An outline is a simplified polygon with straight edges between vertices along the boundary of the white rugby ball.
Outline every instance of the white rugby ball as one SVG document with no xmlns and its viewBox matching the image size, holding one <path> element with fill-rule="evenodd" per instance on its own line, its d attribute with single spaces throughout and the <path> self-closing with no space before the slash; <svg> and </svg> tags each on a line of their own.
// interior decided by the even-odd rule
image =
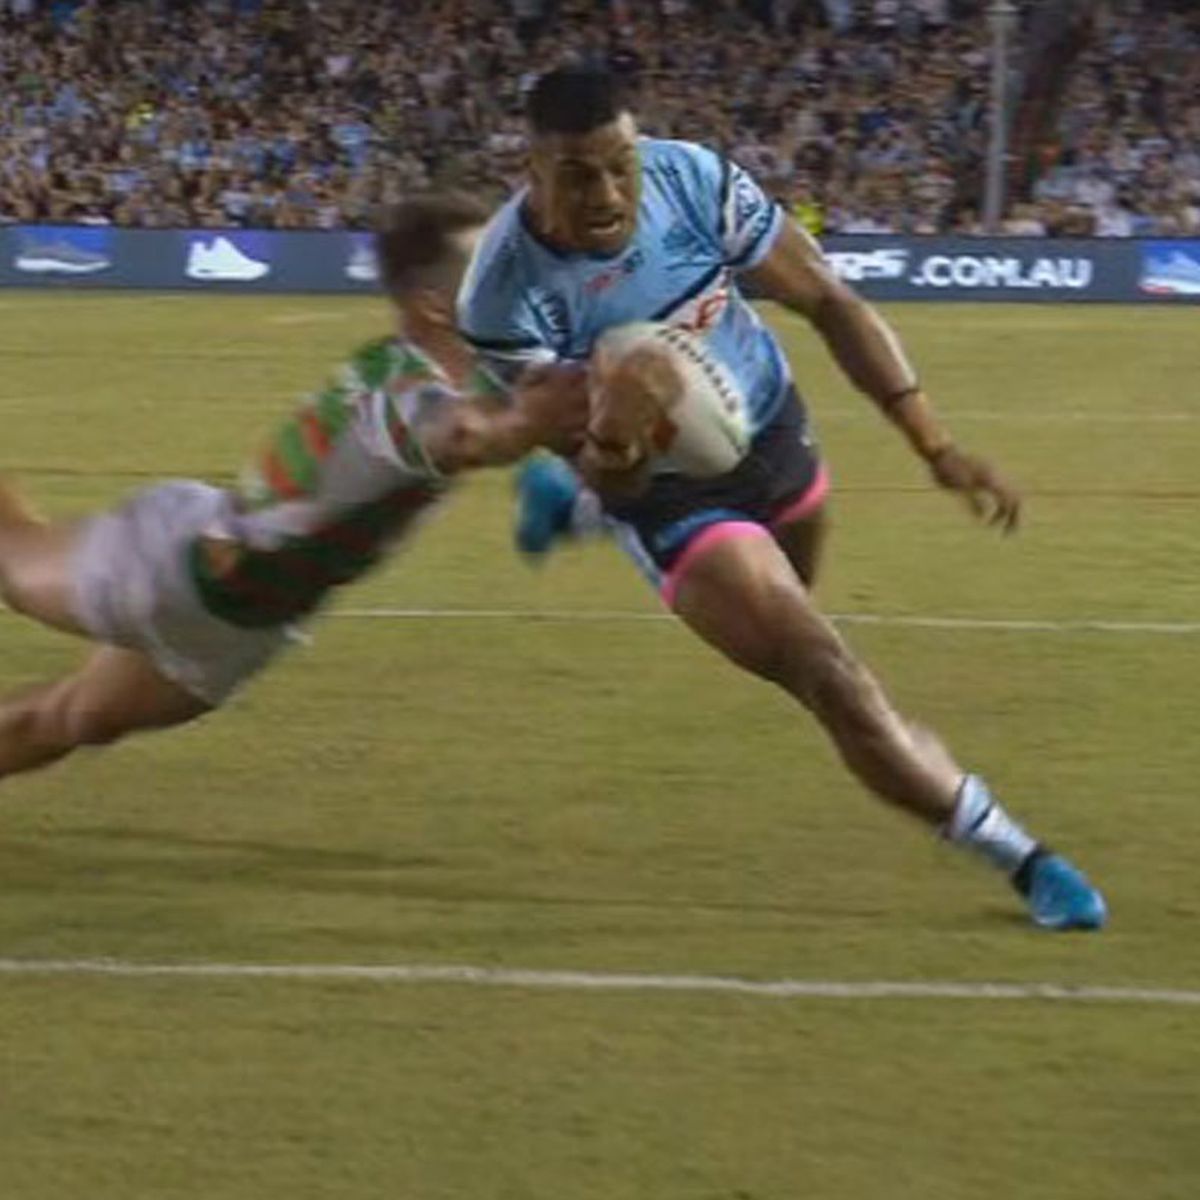
<svg viewBox="0 0 1200 1200">
<path fill-rule="evenodd" d="M 595 349 L 616 361 L 648 343 L 668 350 L 685 383 L 683 391 L 676 403 L 661 413 L 652 434 L 651 467 L 656 472 L 675 472 L 692 477 L 712 477 L 733 470 L 745 455 L 751 439 L 749 414 L 744 394 L 731 373 L 697 336 L 686 330 L 658 322 L 634 322 L 608 329 L 597 342 Z"/>
</svg>

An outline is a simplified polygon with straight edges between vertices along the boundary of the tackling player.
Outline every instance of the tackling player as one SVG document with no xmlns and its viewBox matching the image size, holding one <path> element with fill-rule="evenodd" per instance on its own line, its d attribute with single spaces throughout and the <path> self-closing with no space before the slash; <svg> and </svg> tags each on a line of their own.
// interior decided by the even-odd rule
<svg viewBox="0 0 1200 1200">
<path fill-rule="evenodd" d="M 584 359 L 603 330 L 633 320 L 667 320 L 700 333 L 734 373 L 748 400 L 756 434 L 748 457 L 730 474 L 706 481 L 661 474 L 636 496 L 617 488 L 602 497 L 634 557 L 660 586 L 665 601 L 692 630 L 736 664 L 785 689 L 820 721 L 851 771 L 876 795 L 907 810 L 1001 869 L 1027 899 L 1035 922 L 1050 928 L 1098 928 L 1107 917 L 1103 899 L 1082 874 L 1011 821 L 979 776 L 964 771 L 934 736 L 905 719 L 815 605 L 809 592 L 824 531 L 823 502 L 829 485 L 780 346 L 739 290 L 738 278 L 804 317 L 822 338 L 843 372 L 899 428 L 939 485 L 961 495 L 978 515 L 1009 530 L 1018 522 L 1019 497 L 986 462 L 960 449 L 937 420 L 893 330 L 832 272 L 814 242 L 787 219 L 743 170 L 699 145 L 641 137 L 609 74 L 572 67 L 543 75 L 529 94 L 530 182 L 497 213 L 480 242 L 459 296 L 459 320 L 466 337 L 499 373 L 515 374 L 528 363 Z M 642 412 L 660 384 L 651 371 L 641 382 L 627 373 L 617 394 L 602 392 L 593 412 Z M 526 538 L 545 542 L 560 524 L 578 488 L 572 483 L 562 497 L 537 495 Z M 583 465 L 590 479 L 597 463 L 620 466 L 637 446 L 614 444 L 593 423 Z"/>
<path fill-rule="evenodd" d="M 586 407 L 576 368 L 533 371 L 518 383 L 512 407 L 498 407 L 473 369 L 474 356 L 455 331 L 454 300 L 464 266 L 489 212 L 469 197 L 428 195 L 398 205 L 377 240 L 382 277 L 397 314 L 399 334 L 360 348 L 331 386 L 300 408 L 274 438 L 239 488 L 227 490 L 192 481 L 170 481 L 139 492 L 119 507 L 70 525 L 45 523 L 35 516 L 11 487 L 0 483 L 0 595 L 14 609 L 44 624 L 101 642 L 76 673 L 0 701 L 0 777 L 50 764 L 78 747 L 111 742 L 134 732 L 181 724 L 213 710 L 287 645 L 297 623 L 311 615 L 335 589 L 367 572 L 446 492 L 453 476 L 467 469 L 519 460 L 537 443 L 577 439 Z"/>
</svg>

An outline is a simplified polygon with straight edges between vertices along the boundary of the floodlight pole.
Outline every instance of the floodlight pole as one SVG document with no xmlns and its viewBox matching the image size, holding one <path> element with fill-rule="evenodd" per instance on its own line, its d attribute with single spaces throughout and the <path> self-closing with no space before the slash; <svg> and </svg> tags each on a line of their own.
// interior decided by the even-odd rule
<svg viewBox="0 0 1200 1200">
<path fill-rule="evenodd" d="M 990 235 L 999 233 L 1005 205 L 1006 173 L 1008 152 L 1007 141 L 1009 117 L 1009 58 L 1010 36 L 1015 27 L 1018 10 L 1010 0 L 993 0 L 987 12 L 992 34 L 990 124 L 990 135 L 987 159 L 983 212 L 985 229 Z"/>
</svg>

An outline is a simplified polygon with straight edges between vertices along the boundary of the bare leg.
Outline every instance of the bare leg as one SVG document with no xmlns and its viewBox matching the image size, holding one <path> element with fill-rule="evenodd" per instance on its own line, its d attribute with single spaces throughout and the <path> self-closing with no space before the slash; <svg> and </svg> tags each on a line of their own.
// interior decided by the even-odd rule
<svg viewBox="0 0 1200 1200">
<path fill-rule="evenodd" d="M 78 527 L 72 524 L 53 524 L 40 518 L 8 481 L 0 477 L 0 597 L 9 607 L 45 625 L 71 633 L 86 636 L 74 614 L 72 599 L 71 561 L 78 535 Z"/>
<path fill-rule="evenodd" d="M 855 776 L 875 794 L 942 830 L 954 843 L 965 846 L 1009 877 L 1027 900 L 1034 923 L 1050 929 L 1099 929 L 1108 918 L 1104 898 L 1074 865 L 1037 842 L 1004 812 L 981 779 L 965 773 L 933 734 L 914 725 L 898 714 L 871 673 L 860 663 L 813 604 L 797 573 L 803 569 L 764 530 L 760 536 L 716 541 L 692 563 L 674 591 L 676 612 L 695 632 L 738 665 L 782 687 L 815 714 Z"/>
<path fill-rule="evenodd" d="M 783 688 L 812 712 L 834 742 L 849 769 L 875 794 L 908 810 L 930 824 L 943 825 L 951 816 L 964 773 L 936 738 L 901 718 L 870 671 L 855 657 L 826 618 L 817 610 L 788 557 L 773 540 L 766 537 L 732 539 L 717 544 L 692 565 L 676 593 L 675 609 L 680 617 L 701 637 L 736 664 Z"/>
<path fill-rule="evenodd" d="M 0 526 L 10 524 L 47 524 L 46 520 L 24 494 L 19 491 L 7 476 L 0 476 Z"/>
<path fill-rule="evenodd" d="M 150 661 L 137 652 L 103 645 L 94 651 L 77 672 L 58 681 L 37 685 L 0 701 L 0 778 L 51 764 L 79 747 L 108 744 L 132 733 L 185 723 L 209 711 L 205 704 L 160 674 Z"/>
<path fill-rule="evenodd" d="M 145 656 L 130 650 L 103 645 L 94 650 L 78 672 L 54 682 L 39 684 L 0 701 L 0 777 L 48 765 L 80 746 L 106 744 L 134 732 L 165 727 L 188 721 L 209 710 L 206 705 L 163 676 Z M 0 596 L 13 609 L 45 625 L 87 637 L 74 614 L 72 561 L 78 537 L 77 526 L 42 521 L 9 482 L 0 478 Z"/>
<path fill-rule="evenodd" d="M 814 588 L 822 561 L 831 525 L 827 509 L 822 506 L 810 515 L 773 530 L 774 537 L 806 589 L 810 591 Z"/>
</svg>

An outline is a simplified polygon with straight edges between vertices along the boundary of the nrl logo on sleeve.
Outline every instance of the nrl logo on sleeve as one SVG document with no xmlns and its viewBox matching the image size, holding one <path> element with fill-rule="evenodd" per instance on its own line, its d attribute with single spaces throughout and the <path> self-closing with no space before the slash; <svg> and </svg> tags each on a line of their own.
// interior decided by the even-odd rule
<svg viewBox="0 0 1200 1200">
<path fill-rule="evenodd" d="M 734 209 L 736 225 L 741 228 L 763 212 L 762 194 L 749 176 L 740 171 L 736 171 L 734 182 Z M 770 219 L 770 207 L 767 205 L 766 220 Z"/>
</svg>

